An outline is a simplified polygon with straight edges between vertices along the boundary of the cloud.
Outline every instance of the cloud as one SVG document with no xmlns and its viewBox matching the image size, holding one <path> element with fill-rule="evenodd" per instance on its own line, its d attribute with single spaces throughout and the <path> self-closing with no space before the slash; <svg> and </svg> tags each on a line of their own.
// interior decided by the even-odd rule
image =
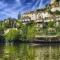
<svg viewBox="0 0 60 60">
<path fill-rule="evenodd" d="M 15 0 L 3 0 L 4 3 L 12 4 L 15 3 Z"/>
<path fill-rule="evenodd" d="M 0 19 L 4 19 L 9 17 L 16 18 L 17 18 L 17 16 L 19 12 L 23 13 L 27 11 L 33 10 L 39 8 L 41 8 L 42 4 L 44 6 L 49 3 L 49 0 L 0 0 Z M 45 2 L 45 3 L 44 4 L 44 2 Z"/>
<path fill-rule="evenodd" d="M 1 18 L 4 19 L 8 17 L 17 18 L 18 12 L 20 12 L 15 9 L 21 5 L 16 2 L 17 3 L 12 5 L 12 6 L 7 3 L 5 3 L 2 1 L 0 1 L 0 20 Z"/>
<path fill-rule="evenodd" d="M 0 2 L 0 9 L 2 9 L 8 5 L 6 4 L 5 4 L 2 2 Z"/>
<path fill-rule="evenodd" d="M 21 0 L 16 0 L 16 2 L 19 2 Z"/>
</svg>

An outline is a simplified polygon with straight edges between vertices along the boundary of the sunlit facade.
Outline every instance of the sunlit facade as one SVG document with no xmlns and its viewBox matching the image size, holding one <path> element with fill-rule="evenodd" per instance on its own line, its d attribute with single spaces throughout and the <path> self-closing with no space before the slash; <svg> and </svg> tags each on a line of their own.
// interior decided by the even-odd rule
<svg viewBox="0 0 60 60">
<path fill-rule="evenodd" d="M 30 17 L 30 19 L 35 21 L 38 27 L 43 27 L 44 24 L 45 23 L 48 23 L 50 21 L 56 21 L 57 26 L 60 19 L 60 15 L 56 15 L 55 13 L 56 11 L 60 11 L 60 0 L 58 5 L 58 1 L 57 3 L 56 0 L 51 0 L 51 2 L 49 6 L 50 7 L 50 11 L 53 13 L 49 13 L 48 10 L 48 8 L 40 9 L 35 10 L 37 11 L 31 11 L 23 14 L 22 17 L 22 18 L 26 17 Z M 24 19 L 21 20 L 24 21 Z M 26 20 L 27 20 L 27 19 L 26 18 Z M 44 23 L 43 23 L 43 22 L 44 22 Z"/>
</svg>

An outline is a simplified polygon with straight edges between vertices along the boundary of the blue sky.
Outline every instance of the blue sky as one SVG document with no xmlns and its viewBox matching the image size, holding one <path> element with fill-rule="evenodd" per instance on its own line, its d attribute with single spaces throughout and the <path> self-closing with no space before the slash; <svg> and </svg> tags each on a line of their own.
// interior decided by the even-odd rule
<svg viewBox="0 0 60 60">
<path fill-rule="evenodd" d="M 0 0 L 0 20 L 2 20 L 8 18 L 8 17 L 17 18 L 19 12 L 23 13 L 27 11 L 34 10 L 39 8 L 39 9 L 43 7 L 44 7 L 50 3 L 50 0 Z"/>
</svg>

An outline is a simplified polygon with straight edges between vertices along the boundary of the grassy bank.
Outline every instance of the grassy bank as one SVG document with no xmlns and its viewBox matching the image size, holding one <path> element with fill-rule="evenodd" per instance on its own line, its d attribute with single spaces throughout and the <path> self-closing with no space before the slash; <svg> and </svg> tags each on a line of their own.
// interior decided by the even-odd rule
<svg viewBox="0 0 60 60">
<path fill-rule="evenodd" d="M 1 24 L 0 25 L 0 34 L 1 32 L 0 39 L 2 40 L 9 41 L 13 41 L 17 40 L 22 41 L 34 41 L 37 37 L 41 38 L 39 37 L 47 38 L 45 37 L 50 37 L 53 36 L 51 37 L 57 36 L 55 37 L 60 37 L 60 25 L 59 27 L 60 24 L 56 26 L 56 23 L 53 21 L 48 22 L 48 24 L 47 25 L 43 25 L 43 27 L 41 29 L 40 27 L 36 28 L 36 23 L 33 21 L 31 21 L 25 24 L 24 25 L 21 21 L 17 20 L 16 23 L 15 27 L 16 25 L 15 29 L 14 27 L 10 27 L 10 24 L 5 24 L 7 23 Z"/>
</svg>

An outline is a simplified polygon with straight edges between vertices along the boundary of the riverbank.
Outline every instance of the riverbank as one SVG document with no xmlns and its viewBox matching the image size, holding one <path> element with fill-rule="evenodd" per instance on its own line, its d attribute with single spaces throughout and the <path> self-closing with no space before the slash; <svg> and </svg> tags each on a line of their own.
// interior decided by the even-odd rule
<svg viewBox="0 0 60 60">
<path fill-rule="evenodd" d="M 35 42 L 40 42 L 51 43 L 59 43 L 60 41 L 60 37 L 57 35 L 44 35 L 42 36 L 36 36 Z"/>
<path fill-rule="evenodd" d="M 30 40 L 25 39 L 23 40 L 24 39 L 17 40 L 19 39 L 11 40 L 6 40 L 10 43 L 60 43 L 60 37 L 56 35 L 50 35 L 52 36 L 45 35 L 43 36 L 39 36 L 35 38 Z M 7 42 L 6 41 L 2 35 L 0 38 L 0 44 L 3 43 Z"/>
</svg>

